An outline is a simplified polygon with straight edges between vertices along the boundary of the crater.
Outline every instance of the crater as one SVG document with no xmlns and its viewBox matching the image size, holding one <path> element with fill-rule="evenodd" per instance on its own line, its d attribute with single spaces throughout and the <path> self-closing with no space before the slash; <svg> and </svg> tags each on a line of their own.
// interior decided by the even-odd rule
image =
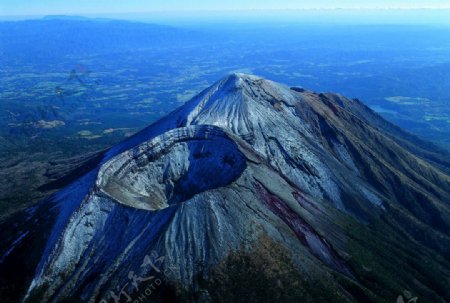
<svg viewBox="0 0 450 303">
<path fill-rule="evenodd" d="M 101 167 L 97 181 L 97 187 L 101 193 L 122 204 L 139 209 L 152 210 L 163 209 L 175 204 L 183 202 L 202 192 L 216 188 L 227 186 L 236 180 L 246 168 L 246 159 L 235 141 L 221 129 L 215 126 L 200 125 L 174 129 L 115 157 Z"/>
</svg>

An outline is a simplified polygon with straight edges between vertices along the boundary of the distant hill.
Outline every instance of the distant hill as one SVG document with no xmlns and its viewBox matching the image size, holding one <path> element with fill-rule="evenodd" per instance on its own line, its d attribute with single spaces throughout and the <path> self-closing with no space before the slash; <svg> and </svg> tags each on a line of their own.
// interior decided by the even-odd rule
<svg viewBox="0 0 450 303">
<path fill-rule="evenodd" d="M 63 15 L 48 15 L 41 18 L 44 20 L 67 20 L 78 21 L 82 21 L 93 20 L 87 17 L 81 16 Z"/>
<path fill-rule="evenodd" d="M 195 38 L 195 34 L 171 27 L 145 23 L 103 19 L 91 19 L 83 17 L 61 15 L 63 16 L 47 16 L 39 20 L 12 21 L 0 22 L 0 41 L 2 41 L 0 48 L 0 60 L 14 60 L 21 59 L 34 60 L 40 63 L 45 63 L 45 60 L 70 55 L 78 55 L 83 56 L 101 53 L 110 53 L 147 48 L 151 48 L 156 44 L 160 47 L 166 45 L 171 45 Z"/>
</svg>

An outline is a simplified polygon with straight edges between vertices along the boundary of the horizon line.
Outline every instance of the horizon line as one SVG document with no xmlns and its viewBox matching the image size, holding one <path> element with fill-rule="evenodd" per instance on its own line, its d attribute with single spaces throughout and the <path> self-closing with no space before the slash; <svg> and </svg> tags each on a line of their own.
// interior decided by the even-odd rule
<svg viewBox="0 0 450 303">
<path fill-rule="evenodd" d="M 341 11 L 376 11 L 380 12 L 393 11 L 439 11 L 450 10 L 450 5 L 442 7 L 371 7 L 367 8 L 363 7 L 339 7 L 295 8 L 279 8 L 267 9 L 263 8 L 245 9 L 234 8 L 220 9 L 179 9 L 167 10 L 163 9 L 159 10 L 118 12 L 75 12 L 71 13 L 63 12 L 47 12 L 49 13 L 42 12 L 19 14 L 3 14 L 0 12 L 1 17 L 47 16 L 69 16 L 92 15 L 105 15 L 138 14 L 156 14 L 179 13 L 249 13 L 264 12 L 268 13 L 287 12 L 291 13 L 300 12 L 307 12 L 328 11 L 332 12 Z"/>
</svg>

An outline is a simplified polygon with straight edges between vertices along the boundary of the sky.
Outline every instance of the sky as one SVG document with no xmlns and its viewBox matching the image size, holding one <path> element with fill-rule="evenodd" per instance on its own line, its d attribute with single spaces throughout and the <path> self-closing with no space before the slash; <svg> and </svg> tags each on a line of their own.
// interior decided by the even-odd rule
<svg viewBox="0 0 450 303">
<path fill-rule="evenodd" d="M 339 0 L 236 0 L 125 0 L 14 0 L 0 0 L 0 15 L 5 16 L 23 15 L 80 14 L 136 13 L 154 12 L 193 11 L 218 11 L 241 10 L 266 10 L 319 9 L 334 9 L 338 8 L 351 9 L 397 9 L 436 8 L 434 9 L 446 8 L 450 8 L 450 0 Z"/>
</svg>

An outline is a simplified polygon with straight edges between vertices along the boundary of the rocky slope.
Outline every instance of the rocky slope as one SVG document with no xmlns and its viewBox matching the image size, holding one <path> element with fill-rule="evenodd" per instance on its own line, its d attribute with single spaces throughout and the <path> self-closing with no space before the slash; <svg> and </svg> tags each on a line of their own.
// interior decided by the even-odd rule
<svg viewBox="0 0 450 303">
<path fill-rule="evenodd" d="M 114 302 L 114 296 L 122 293 L 122 300 L 138 298 L 139 288 L 133 277 L 144 277 L 171 270 L 167 283 L 178 286 L 198 298 L 198 293 L 206 294 L 196 301 L 208 301 L 215 290 L 200 282 L 211 278 L 211 272 L 233 253 L 251 251 L 253 245 L 263 238 L 285 248 L 296 270 L 309 281 L 322 281 L 324 289 L 335 295 L 334 300 L 340 302 L 392 302 L 406 289 L 413 291 L 425 302 L 445 302 L 450 300 L 450 193 L 449 158 L 426 143 L 388 123 L 358 101 L 332 94 L 317 94 L 300 88 L 291 88 L 251 75 L 233 74 L 218 82 L 166 117 L 104 153 L 96 163 L 90 163 L 89 172 L 74 181 L 52 197 L 3 224 L 0 266 L 1 296 L 12 300 L 63 302 L 73 299 L 84 302 Z M 156 256 L 164 258 L 155 269 Z"/>
</svg>

